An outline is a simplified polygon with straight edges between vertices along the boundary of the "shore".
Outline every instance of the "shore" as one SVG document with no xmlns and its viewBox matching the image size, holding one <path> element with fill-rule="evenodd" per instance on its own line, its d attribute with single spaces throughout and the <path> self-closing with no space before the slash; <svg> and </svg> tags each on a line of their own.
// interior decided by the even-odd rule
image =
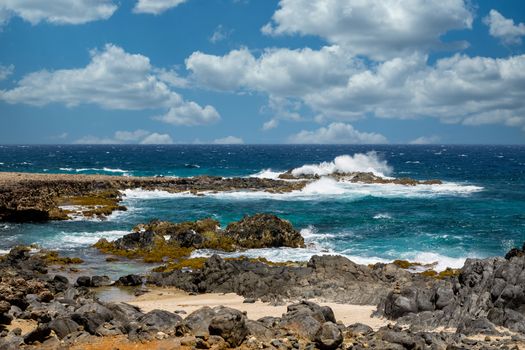
<svg viewBox="0 0 525 350">
<path fill-rule="evenodd" d="M 280 317 L 287 312 L 287 305 L 274 305 L 256 300 L 246 303 L 245 298 L 233 293 L 211 293 L 196 295 L 192 295 L 179 289 L 173 288 L 151 288 L 150 291 L 128 302 L 128 304 L 139 307 L 144 312 L 149 312 L 156 309 L 177 312 L 183 317 L 205 306 L 213 308 L 220 306 L 228 307 L 239 310 L 246 313 L 248 318 L 255 320 L 268 316 L 273 317 Z M 373 312 L 377 310 L 376 305 L 363 305 L 343 304 L 324 302 L 315 299 L 309 300 L 321 306 L 329 306 L 334 312 L 336 319 L 347 326 L 356 323 L 362 323 L 376 330 L 390 323 L 387 319 L 372 316 Z M 182 311 L 185 313 L 181 313 L 177 311 Z"/>
</svg>

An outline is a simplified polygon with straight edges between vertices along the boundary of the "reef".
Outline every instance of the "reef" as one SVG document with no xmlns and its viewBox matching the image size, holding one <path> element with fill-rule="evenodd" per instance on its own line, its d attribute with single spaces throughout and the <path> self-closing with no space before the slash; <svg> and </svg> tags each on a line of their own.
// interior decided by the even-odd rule
<svg viewBox="0 0 525 350">
<path fill-rule="evenodd" d="M 287 221 L 270 214 L 257 214 L 252 216 L 247 216 L 237 222 L 230 223 L 225 229 L 221 229 L 219 222 L 210 218 L 191 222 L 174 223 L 156 220 L 146 224 L 140 224 L 135 227 L 132 232 L 112 242 L 102 239 L 93 246 L 104 253 L 131 258 L 141 258 L 146 262 L 176 262 L 180 264 L 196 249 L 209 249 L 230 252 L 241 249 L 256 248 L 288 247 L 295 248 L 304 247 L 304 239 L 296 229 Z"/>
</svg>

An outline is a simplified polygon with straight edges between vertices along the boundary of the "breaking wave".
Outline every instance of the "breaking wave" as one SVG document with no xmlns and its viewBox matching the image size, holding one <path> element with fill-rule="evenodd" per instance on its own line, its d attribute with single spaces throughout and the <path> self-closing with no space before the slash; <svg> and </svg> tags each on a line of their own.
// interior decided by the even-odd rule
<svg viewBox="0 0 525 350">
<path fill-rule="evenodd" d="M 361 153 L 357 153 L 352 156 L 348 155 L 343 155 L 336 157 L 332 162 L 324 162 L 317 164 L 308 164 L 292 170 L 292 174 L 295 176 L 306 175 L 313 175 L 324 176 L 336 173 L 366 172 L 370 172 L 377 176 L 386 177 L 392 173 L 393 169 L 385 160 L 381 160 L 376 152 L 371 151 L 365 154 Z"/>
</svg>

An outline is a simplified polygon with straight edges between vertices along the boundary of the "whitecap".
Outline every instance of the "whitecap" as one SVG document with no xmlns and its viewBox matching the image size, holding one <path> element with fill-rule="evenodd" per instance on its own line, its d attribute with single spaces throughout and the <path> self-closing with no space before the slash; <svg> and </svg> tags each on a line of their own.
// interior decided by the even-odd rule
<svg viewBox="0 0 525 350">
<path fill-rule="evenodd" d="M 276 172 L 271 169 L 266 169 L 262 170 L 257 173 L 250 175 L 249 177 L 265 179 L 278 179 L 282 172 Z"/>
<path fill-rule="evenodd" d="M 123 169 L 115 168 L 104 167 L 102 168 L 70 168 L 62 167 L 58 170 L 71 172 L 73 171 L 78 173 L 90 171 L 100 171 L 114 173 L 121 173 L 125 174 L 129 172 L 128 171 Z"/>
<path fill-rule="evenodd" d="M 407 161 L 404 163 L 409 164 L 421 164 L 420 161 Z"/>
<path fill-rule="evenodd" d="M 383 219 L 392 219 L 391 215 L 387 213 L 379 213 L 375 215 L 374 214 L 373 219 L 378 219 L 376 220 Z"/>
<path fill-rule="evenodd" d="M 317 164 L 308 164 L 292 170 L 292 175 L 296 176 L 307 175 L 313 175 L 324 176 L 336 173 L 369 172 L 370 172 L 377 176 L 385 177 L 393 171 L 392 167 L 388 165 L 386 161 L 380 159 L 377 153 L 372 151 L 365 154 L 361 153 L 357 153 L 352 156 L 348 155 L 343 155 L 336 157 L 332 162 L 324 162 Z"/>
<path fill-rule="evenodd" d="M 126 189 L 120 192 L 128 199 L 193 198 L 203 196 L 226 200 L 258 200 L 262 199 L 285 200 L 318 200 L 322 199 L 355 200 L 368 196 L 380 198 L 432 198 L 442 196 L 467 196 L 485 189 L 479 186 L 447 182 L 440 184 L 408 186 L 399 184 L 372 184 L 345 182 L 339 182 L 331 178 L 324 177 L 306 185 L 302 190 L 293 191 L 285 193 L 273 193 L 262 191 L 242 191 L 216 192 L 201 192 L 198 196 L 188 192 L 173 193 L 161 190 Z"/>
<path fill-rule="evenodd" d="M 129 233 L 129 231 L 117 230 L 110 230 L 108 231 L 86 232 L 61 232 L 52 239 L 47 239 L 41 242 L 35 242 L 46 248 L 57 249 L 69 249 L 90 246 L 97 242 L 99 239 L 104 238 L 111 241 L 119 238 Z"/>
</svg>

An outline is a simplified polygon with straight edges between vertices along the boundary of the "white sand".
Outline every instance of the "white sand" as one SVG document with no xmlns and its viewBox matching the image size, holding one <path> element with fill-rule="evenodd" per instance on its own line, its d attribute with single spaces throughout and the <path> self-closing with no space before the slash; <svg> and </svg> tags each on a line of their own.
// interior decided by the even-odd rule
<svg viewBox="0 0 525 350">
<path fill-rule="evenodd" d="M 172 288 L 156 288 L 141 296 L 136 298 L 128 303 L 139 307 L 143 312 L 148 312 L 154 309 L 160 309 L 173 312 L 177 310 L 184 310 L 188 314 L 204 306 L 214 307 L 220 305 L 246 312 L 249 319 L 255 320 L 265 316 L 281 317 L 286 311 L 286 305 L 276 306 L 258 301 L 255 303 L 243 303 L 244 298 L 238 295 L 232 293 L 226 294 L 221 294 L 211 293 L 192 296 L 180 290 Z M 359 322 L 368 325 L 375 330 L 389 323 L 387 319 L 371 317 L 377 306 L 369 305 L 360 305 L 327 303 L 311 300 L 321 305 L 331 307 L 334 312 L 336 319 L 347 325 Z"/>
</svg>

